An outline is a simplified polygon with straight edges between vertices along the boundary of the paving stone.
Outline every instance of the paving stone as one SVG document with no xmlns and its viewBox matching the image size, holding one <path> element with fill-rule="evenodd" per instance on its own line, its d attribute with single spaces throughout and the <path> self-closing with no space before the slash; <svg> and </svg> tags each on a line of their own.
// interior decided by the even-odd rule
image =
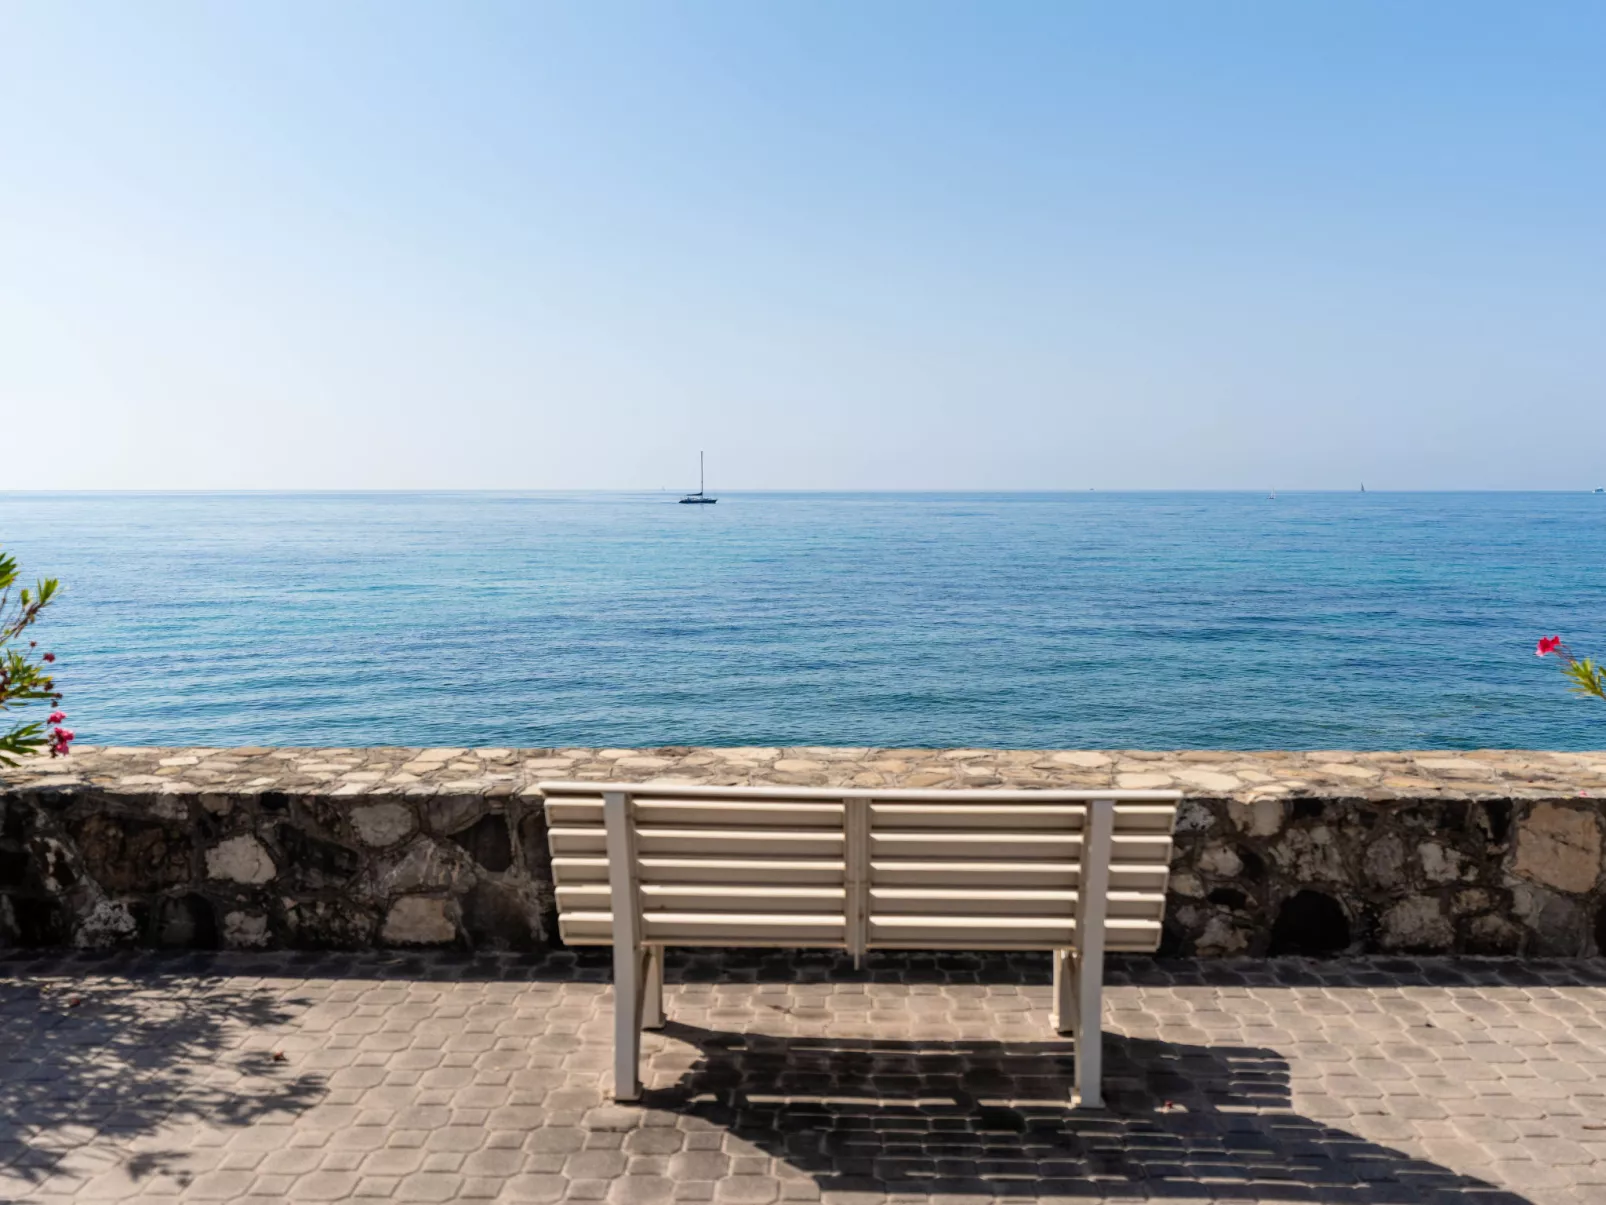
<svg viewBox="0 0 1606 1205">
<path fill-rule="evenodd" d="M 607 1193 L 607 1199 L 615 1205 L 660 1205 L 670 1199 L 673 1185 L 662 1177 L 625 1174 L 612 1181 Z"/>
<path fill-rule="evenodd" d="M 572 1180 L 611 1179 L 624 1175 L 628 1164 L 628 1158 L 619 1150 L 591 1149 L 572 1154 L 564 1164 L 563 1174 Z"/>
<path fill-rule="evenodd" d="M 424 1172 L 404 1177 L 392 1193 L 393 1199 L 399 1201 L 426 1202 L 444 1202 L 459 1199 L 465 1181 L 461 1175 L 438 1172 Z"/>
<path fill-rule="evenodd" d="M 348 1198 L 353 1193 L 359 1177 L 351 1173 L 320 1170 L 301 1177 L 295 1181 L 290 1194 L 296 1201 L 336 1201 Z"/>
<path fill-rule="evenodd" d="M 504 1185 L 503 1192 L 507 1200 L 519 1202 L 550 1202 L 560 1200 L 568 1190 L 568 1181 L 561 1176 L 541 1174 L 524 1174 L 509 1178 Z"/>
</svg>

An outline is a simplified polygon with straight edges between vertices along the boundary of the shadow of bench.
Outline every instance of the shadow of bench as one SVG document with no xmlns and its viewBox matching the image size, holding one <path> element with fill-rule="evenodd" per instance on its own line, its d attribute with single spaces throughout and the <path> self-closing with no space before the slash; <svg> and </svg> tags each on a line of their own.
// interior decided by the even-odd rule
<svg viewBox="0 0 1606 1205">
<path fill-rule="evenodd" d="M 1186 1045 L 1108 1034 L 1105 1053 L 1106 1112 L 1071 1108 L 1066 1087 L 1075 1072 L 1071 1042 L 912 1041 L 780 1036 L 712 1030 L 670 1021 L 661 1032 L 667 1040 L 648 1060 L 658 1084 L 680 1070 L 678 1082 L 643 1094 L 643 1106 L 729 1132 L 834 1192 L 1099 1199 L 1111 1196 L 1275 1202 L 1307 1200 L 1365 1205 L 1408 1205 L 1445 1198 L 1488 1205 L 1527 1205 L 1519 1194 L 1372 1142 L 1294 1110 L 1288 1063 L 1273 1050 L 1241 1045 Z"/>
</svg>

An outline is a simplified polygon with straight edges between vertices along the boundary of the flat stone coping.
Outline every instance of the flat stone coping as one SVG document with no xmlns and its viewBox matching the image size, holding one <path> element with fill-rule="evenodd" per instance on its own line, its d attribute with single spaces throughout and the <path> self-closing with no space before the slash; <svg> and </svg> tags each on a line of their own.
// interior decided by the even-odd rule
<svg viewBox="0 0 1606 1205">
<path fill-rule="evenodd" d="M 338 797 L 449 794 L 500 797 L 534 793 L 541 780 L 559 779 L 693 782 L 713 785 L 776 784 L 810 786 L 1182 789 L 1186 793 L 1248 801 L 1284 797 L 1348 798 L 1385 803 L 1426 797 L 1536 799 L 1606 796 L 1606 753 L 1517 750 L 1375 752 L 909 749 L 822 747 L 668 747 L 629 749 L 562 748 L 208 748 L 79 746 L 68 758 L 37 757 L 0 773 L 0 785 L 13 790 L 84 788 L 128 794 L 325 793 Z"/>
</svg>

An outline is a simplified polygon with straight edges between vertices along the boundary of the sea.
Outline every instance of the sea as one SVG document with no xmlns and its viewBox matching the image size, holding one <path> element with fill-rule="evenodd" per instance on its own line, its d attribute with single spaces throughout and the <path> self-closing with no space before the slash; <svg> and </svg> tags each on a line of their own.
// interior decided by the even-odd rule
<svg viewBox="0 0 1606 1205">
<path fill-rule="evenodd" d="M 1606 657 L 1606 497 L 1582 493 L 724 493 L 715 506 L 680 506 L 669 493 L 0 493 L 0 545 L 21 559 L 25 575 L 59 577 L 63 593 L 35 630 L 55 654 L 70 724 L 81 743 L 186 745 L 665 746 L 679 745 L 1217 749 L 1606 748 L 1606 702 L 1570 696 L 1555 659 L 1534 656 L 1538 637 L 1560 633 L 1578 653 Z"/>
</svg>

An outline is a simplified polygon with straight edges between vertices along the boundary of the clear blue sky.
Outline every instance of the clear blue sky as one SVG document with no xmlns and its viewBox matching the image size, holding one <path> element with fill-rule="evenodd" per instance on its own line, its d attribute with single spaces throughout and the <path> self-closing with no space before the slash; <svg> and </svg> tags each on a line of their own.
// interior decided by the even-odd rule
<svg viewBox="0 0 1606 1205">
<path fill-rule="evenodd" d="M 685 485 L 704 447 L 719 488 L 1592 487 L 1606 482 L 1606 4 L 1436 3 L 254 3 L 30 3 L 0 2 L 0 412 L 25 418 L 28 455 L 5 455 L 0 488 L 651 487 Z"/>
</svg>

